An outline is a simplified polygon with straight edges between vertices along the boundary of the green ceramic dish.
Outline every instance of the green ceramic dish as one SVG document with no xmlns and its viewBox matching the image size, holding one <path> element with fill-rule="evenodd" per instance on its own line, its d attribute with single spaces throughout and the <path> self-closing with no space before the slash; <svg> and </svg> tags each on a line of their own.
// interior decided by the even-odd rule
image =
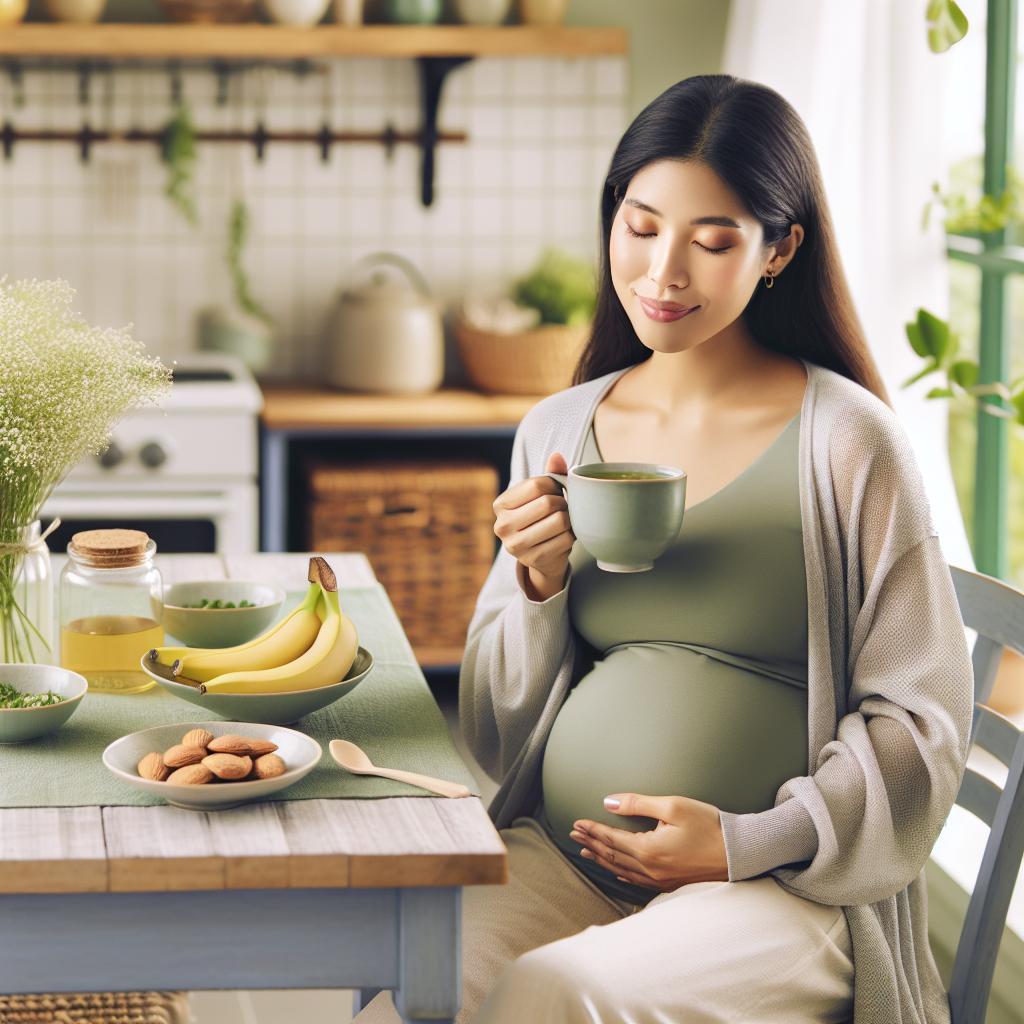
<svg viewBox="0 0 1024 1024">
<path fill-rule="evenodd" d="M 248 642 L 270 628 L 276 621 L 286 595 L 281 588 L 263 583 L 229 580 L 176 582 L 164 588 L 163 623 L 165 633 L 186 645 L 196 647 L 229 647 Z M 202 599 L 230 601 L 237 605 L 244 599 L 255 607 L 235 608 L 197 608 L 184 606 L 198 604 Z"/>
<path fill-rule="evenodd" d="M 197 687 L 175 680 L 166 666 L 150 662 L 144 656 L 140 663 L 144 671 L 169 693 L 225 718 L 240 721 L 285 725 L 293 722 L 336 701 L 347 694 L 367 676 L 373 667 L 373 657 L 366 649 L 360 646 L 351 669 L 344 679 L 334 684 L 313 689 L 275 694 L 233 694 L 201 693 Z"/>
<path fill-rule="evenodd" d="M 37 738 L 59 729 L 77 709 L 88 688 L 86 680 L 80 674 L 55 666 L 31 664 L 0 664 L 0 682 L 8 684 L 23 693 L 44 693 L 51 691 L 64 697 L 59 703 L 29 708 L 0 708 L 0 743 L 15 743 Z"/>
</svg>

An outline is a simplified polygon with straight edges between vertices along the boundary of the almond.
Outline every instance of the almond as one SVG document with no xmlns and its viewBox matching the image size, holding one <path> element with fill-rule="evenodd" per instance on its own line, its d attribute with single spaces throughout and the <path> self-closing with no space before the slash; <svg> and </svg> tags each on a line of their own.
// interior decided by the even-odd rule
<svg viewBox="0 0 1024 1024">
<path fill-rule="evenodd" d="M 267 779 L 276 777 L 283 774 L 286 770 L 286 766 L 283 760 L 278 755 L 271 753 L 262 756 L 256 759 L 253 764 L 253 777 L 261 779 Z"/>
<path fill-rule="evenodd" d="M 138 775 L 144 778 L 155 781 L 164 781 L 170 773 L 170 768 L 166 765 L 161 752 L 153 752 L 141 759 L 137 767 Z"/>
<path fill-rule="evenodd" d="M 267 740 L 257 739 L 249 739 L 251 749 L 250 754 L 254 757 L 258 757 L 278 750 L 278 745 Z"/>
<path fill-rule="evenodd" d="M 207 750 L 203 747 L 179 744 L 173 746 L 164 752 L 163 759 L 166 765 L 172 768 L 176 768 L 196 764 L 202 761 L 207 755 Z"/>
<path fill-rule="evenodd" d="M 249 773 L 253 765 L 252 759 L 247 755 L 240 756 L 224 753 L 209 754 L 202 762 L 217 778 L 228 780 L 236 780 L 245 778 Z"/>
<path fill-rule="evenodd" d="M 248 755 L 251 749 L 249 739 L 236 734 L 227 734 L 222 736 L 214 738 L 207 746 L 210 753 L 224 753 L 233 754 L 237 756 Z"/>
<path fill-rule="evenodd" d="M 171 784 L 196 785 L 210 782 L 215 777 L 210 769 L 202 764 L 198 763 L 181 767 L 169 775 L 166 781 Z"/>
<path fill-rule="evenodd" d="M 181 745 L 188 747 L 201 747 L 206 748 L 215 737 L 212 733 L 204 729 L 196 728 L 187 733 L 182 739 Z"/>
</svg>

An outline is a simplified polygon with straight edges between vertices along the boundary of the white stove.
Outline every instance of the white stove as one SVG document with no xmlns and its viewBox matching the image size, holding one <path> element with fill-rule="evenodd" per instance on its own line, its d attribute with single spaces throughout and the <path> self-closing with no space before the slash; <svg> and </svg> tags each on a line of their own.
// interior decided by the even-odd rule
<svg viewBox="0 0 1024 1024">
<path fill-rule="evenodd" d="M 180 357 L 173 366 L 174 380 L 169 396 L 159 408 L 147 407 L 131 412 L 115 425 L 108 450 L 75 466 L 41 510 L 44 528 L 55 515 L 61 517 L 61 525 L 47 540 L 52 551 L 63 551 L 71 535 L 79 530 L 102 527 L 128 527 L 146 530 L 156 541 L 158 553 L 187 552 L 252 553 L 259 548 L 258 495 L 258 420 L 263 398 L 250 371 L 235 357 L 217 353 L 197 352 Z"/>
</svg>

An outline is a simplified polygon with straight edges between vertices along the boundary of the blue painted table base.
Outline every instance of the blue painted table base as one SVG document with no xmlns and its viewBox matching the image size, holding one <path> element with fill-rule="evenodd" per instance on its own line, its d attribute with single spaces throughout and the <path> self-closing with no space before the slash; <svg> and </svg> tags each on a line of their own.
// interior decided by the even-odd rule
<svg viewBox="0 0 1024 1024">
<path fill-rule="evenodd" d="M 361 1006 L 380 990 L 393 989 L 395 1005 L 406 1024 L 451 1024 L 461 1001 L 461 887 L 386 889 L 298 889 L 0 895 L 0 993 L 235 989 L 356 988 Z"/>
</svg>

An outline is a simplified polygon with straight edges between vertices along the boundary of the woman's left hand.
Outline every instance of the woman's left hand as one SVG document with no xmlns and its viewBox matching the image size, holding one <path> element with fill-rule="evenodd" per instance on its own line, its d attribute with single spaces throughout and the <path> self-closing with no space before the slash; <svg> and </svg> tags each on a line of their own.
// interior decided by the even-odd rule
<svg viewBox="0 0 1024 1024">
<path fill-rule="evenodd" d="M 651 796 L 629 793 L 618 793 L 605 798 L 606 807 L 618 814 L 647 816 L 659 821 L 654 830 L 634 832 L 586 819 L 577 819 L 570 837 L 585 848 L 581 855 L 612 872 L 621 880 L 663 892 L 669 892 L 685 884 L 703 881 L 728 880 L 728 867 L 718 808 L 695 799 L 676 796 Z"/>
</svg>

